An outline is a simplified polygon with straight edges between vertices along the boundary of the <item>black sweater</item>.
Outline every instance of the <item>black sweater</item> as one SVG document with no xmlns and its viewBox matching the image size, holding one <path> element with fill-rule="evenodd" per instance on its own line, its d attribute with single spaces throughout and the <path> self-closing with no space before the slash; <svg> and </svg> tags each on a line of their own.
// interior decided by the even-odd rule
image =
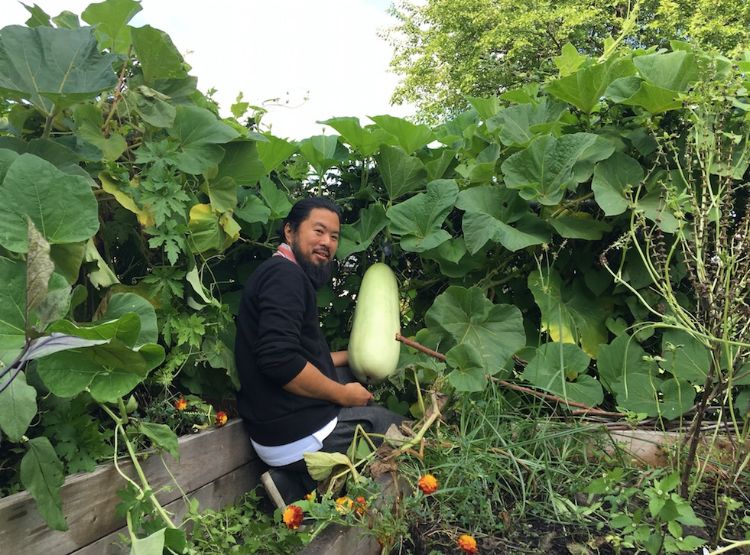
<svg viewBox="0 0 750 555">
<path fill-rule="evenodd" d="M 273 257 L 261 264 L 248 281 L 243 292 L 237 323 L 237 334 L 235 344 L 235 357 L 241 388 L 237 395 L 239 413 L 246 420 L 252 440 L 267 446 L 283 445 L 307 436 L 321 428 L 338 414 L 340 407 L 328 401 L 298 396 L 281 388 L 300 373 L 308 361 L 333 380 L 336 376 L 329 348 L 321 332 L 314 288 L 304 271 L 295 263 L 282 257 Z"/>
</svg>

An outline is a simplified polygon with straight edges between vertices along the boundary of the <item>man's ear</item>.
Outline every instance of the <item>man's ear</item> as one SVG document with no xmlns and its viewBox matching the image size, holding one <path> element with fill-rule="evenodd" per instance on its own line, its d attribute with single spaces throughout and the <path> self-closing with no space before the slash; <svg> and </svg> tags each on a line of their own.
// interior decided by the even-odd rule
<svg viewBox="0 0 750 555">
<path fill-rule="evenodd" d="M 285 243 L 290 245 L 291 243 L 291 238 L 293 233 L 291 227 L 290 223 L 286 223 L 283 228 L 283 235 L 284 235 L 283 239 Z"/>
</svg>

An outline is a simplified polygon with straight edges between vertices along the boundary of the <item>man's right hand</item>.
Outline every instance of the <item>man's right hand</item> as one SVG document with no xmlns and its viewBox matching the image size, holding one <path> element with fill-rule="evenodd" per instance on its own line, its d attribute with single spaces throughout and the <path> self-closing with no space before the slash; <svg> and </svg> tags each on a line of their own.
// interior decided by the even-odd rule
<svg viewBox="0 0 750 555">
<path fill-rule="evenodd" d="M 362 406 L 366 406 L 369 401 L 373 399 L 373 394 L 358 382 L 351 382 L 353 383 L 348 383 L 343 386 L 343 392 L 339 404 L 346 407 Z"/>
</svg>

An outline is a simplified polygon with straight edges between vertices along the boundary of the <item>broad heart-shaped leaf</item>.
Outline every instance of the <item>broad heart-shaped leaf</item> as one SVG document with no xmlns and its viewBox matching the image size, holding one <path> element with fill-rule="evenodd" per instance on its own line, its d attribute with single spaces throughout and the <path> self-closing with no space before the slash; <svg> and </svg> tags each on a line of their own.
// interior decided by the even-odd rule
<svg viewBox="0 0 750 555">
<path fill-rule="evenodd" d="M 682 92 L 687 91 L 690 86 L 700 78 L 698 67 L 695 56 L 692 52 L 682 51 L 676 51 L 669 53 L 659 53 L 633 57 L 633 62 L 639 73 L 645 80 L 659 88 Z"/>
<path fill-rule="evenodd" d="M 113 69 L 114 55 L 100 53 L 92 28 L 60 29 L 45 27 L 30 28 L 14 25 L 0 29 L 0 91 L 17 98 L 27 99 L 43 114 L 47 116 L 78 101 L 91 98 L 101 92 L 115 86 L 117 79 Z"/>
<path fill-rule="evenodd" d="M 148 422 L 140 422 L 138 428 L 140 432 L 152 440 L 153 444 L 162 449 L 166 450 L 175 460 L 179 461 L 180 457 L 178 443 L 178 439 L 174 431 L 167 425 Z"/>
<path fill-rule="evenodd" d="M 679 380 L 697 384 L 703 385 L 711 364 L 711 358 L 708 348 L 687 332 L 679 330 L 666 330 L 662 337 L 662 358 L 664 358 L 663 367 Z"/>
<path fill-rule="evenodd" d="M 281 219 L 286 217 L 291 209 L 292 205 L 287 194 L 277 186 L 268 178 L 265 177 L 260 179 L 260 192 L 262 198 L 271 211 L 270 220 L 276 220 Z"/>
<path fill-rule="evenodd" d="M 631 374 L 625 379 L 613 385 L 612 390 L 616 397 L 617 405 L 627 410 L 638 413 L 644 413 L 651 417 L 663 417 L 669 419 L 674 419 L 685 413 L 692 408 L 696 395 L 695 389 L 689 382 L 677 380 L 676 378 L 662 379 L 652 374 L 637 372 Z"/>
<path fill-rule="evenodd" d="M 557 395 L 567 400 L 582 403 L 589 407 L 595 407 L 603 401 L 603 391 L 599 382 L 585 373 L 590 360 L 588 356 L 575 345 L 568 343 L 560 343 L 554 342 L 544 344 L 540 346 L 522 374 L 522 378 L 539 388 Z"/>
<path fill-rule="evenodd" d="M 467 159 L 456 167 L 456 172 L 471 183 L 489 183 L 495 180 L 497 172 L 496 167 L 501 151 L 500 145 L 493 143 L 484 148 L 476 157 Z"/>
<path fill-rule="evenodd" d="M 136 28 L 130 27 L 132 43 L 138 58 L 143 73 L 144 83 L 159 90 L 154 84 L 155 81 L 165 79 L 181 79 L 187 77 L 187 73 L 183 59 L 179 52 L 168 35 L 162 31 L 148 25 Z"/>
<path fill-rule="evenodd" d="M 429 330 L 442 335 L 456 346 L 465 343 L 471 346 L 481 354 L 484 370 L 488 373 L 493 374 L 500 370 L 510 357 L 526 344 L 526 339 L 520 309 L 510 305 L 495 305 L 485 296 L 481 289 L 473 287 L 469 289 L 452 285 L 443 293 L 437 297 L 434 303 L 424 317 Z"/>
<path fill-rule="evenodd" d="M 384 229 L 388 222 L 385 209 L 381 203 L 373 203 L 360 212 L 360 217 L 358 221 L 353 224 L 346 224 L 341 227 L 341 234 L 339 244 L 336 255 L 339 260 L 345 260 L 349 255 L 357 252 L 361 252 L 367 249 L 378 234 Z"/>
<path fill-rule="evenodd" d="M 11 372 L 0 378 L 0 418 L 0 428 L 10 442 L 18 442 L 25 433 L 37 412 L 36 395 L 36 389 L 27 384 L 24 372 L 19 372 L 8 386 L 8 382 L 15 373 Z"/>
<path fill-rule="evenodd" d="M 579 277 L 572 284 L 566 285 L 564 297 L 561 278 L 554 269 L 545 274 L 535 271 L 528 275 L 528 285 L 541 312 L 541 329 L 549 334 L 554 342 L 580 344 L 584 351 L 593 358 L 597 358 L 598 346 L 606 342 L 608 334 L 605 323 L 608 311 L 606 305 L 594 297 Z"/>
<path fill-rule="evenodd" d="M 234 242 L 238 238 L 229 236 L 224 230 L 219 214 L 213 210 L 210 204 L 196 204 L 190 208 L 188 225 L 189 235 L 189 243 L 192 251 L 196 253 L 202 253 L 212 251 L 222 251 Z"/>
<path fill-rule="evenodd" d="M 612 156 L 597 164 L 594 170 L 592 182 L 592 188 L 597 203 L 608 217 L 623 213 L 629 205 L 628 195 L 640 183 L 644 176 L 643 168 L 634 158 L 616 151 Z"/>
<path fill-rule="evenodd" d="M 646 353 L 634 338 L 626 334 L 622 334 L 606 345 L 600 345 L 598 352 L 597 367 L 601 382 L 611 391 L 615 383 L 622 382 L 627 383 L 629 376 L 636 373 L 657 375 L 657 367 L 653 359 L 646 358 Z"/>
<path fill-rule="evenodd" d="M 271 215 L 271 210 L 259 197 L 252 195 L 248 195 L 243 205 L 235 211 L 235 216 L 241 220 L 250 223 L 267 223 Z"/>
<path fill-rule="evenodd" d="M 553 57 L 554 64 L 558 69 L 562 78 L 573 73 L 585 62 L 590 58 L 579 54 L 575 46 L 568 42 L 562 47 L 560 56 Z"/>
<path fill-rule="evenodd" d="M 0 257 L 0 296 L 0 364 L 4 369 L 13 362 L 24 346 L 25 340 L 26 270 L 25 264 Z"/>
<path fill-rule="evenodd" d="M 140 323 L 140 328 L 137 338 L 131 345 L 136 348 L 147 343 L 156 343 L 158 339 L 158 329 L 156 312 L 152 304 L 144 298 L 134 293 L 115 293 L 109 299 L 106 306 L 106 310 L 100 320 L 105 321 L 117 321 L 126 314 L 130 313 L 134 313 L 139 317 Z"/>
<path fill-rule="evenodd" d="M 487 122 L 488 131 L 493 132 L 499 128 L 499 139 L 505 146 L 523 146 L 527 144 L 538 134 L 533 131 L 534 127 L 542 124 L 558 121 L 565 112 L 566 106 L 562 103 L 546 97 L 536 104 L 529 103 L 509 107 L 501 111 Z"/>
<path fill-rule="evenodd" d="M 155 344 L 147 344 L 134 351 L 117 339 L 112 339 L 107 343 L 87 348 L 62 351 L 40 359 L 37 368 L 41 380 L 50 391 L 59 397 L 71 397 L 90 387 L 91 394 L 97 401 L 112 402 L 127 394 L 146 378 L 150 370 L 162 362 L 164 355 L 163 347 Z"/>
<path fill-rule="evenodd" d="M 431 129 L 425 125 L 418 125 L 401 118 L 387 115 L 370 117 L 379 127 L 395 137 L 403 150 L 410 155 L 419 149 L 428 144 L 436 139 L 436 137 Z"/>
<path fill-rule="evenodd" d="M 502 108 L 502 103 L 500 98 L 496 96 L 488 97 L 475 97 L 467 96 L 466 99 L 481 119 L 486 121 L 498 113 Z"/>
<path fill-rule="evenodd" d="M 263 162 L 260 158 L 258 150 L 260 143 L 253 141 L 238 140 L 222 146 L 225 153 L 219 165 L 216 179 L 221 179 L 227 177 L 231 177 L 239 186 L 248 185 L 254 185 L 263 177 L 268 173 Z"/>
<path fill-rule="evenodd" d="M 395 200 L 407 193 L 421 189 L 425 186 L 427 173 L 423 162 L 418 158 L 408 155 L 400 148 L 384 145 L 376 159 L 380 174 L 391 201 Z"/>
<path fill-rule="evenodd" d="M 487 382 L 482 355 L 474 347 L 467 343 L 462 343 L 450 349 L 446 355 L 446 361 L 453 370 L 447 376 L 448 380 L 455 389 L 460 392 L 473 392 L 482 391 L 485 387 Z"/>
<path fill-rule="evenodd" d="M 12 252 L 23 253 L 27 252 L 27 217 L 31 219 L 36 227 L 50 244 L 71 243 L 88 240 L 99 229 L 98 206 L 88 181 L 81 177 L 65 174 L 48 162 L 30 154 L 22 154 L 11 164 L 0 187 L 0 244 Z"/>
<path fill-rule="evenodd" d="M 176 166 L 187 173 L 196 174 L 207 172 L 219 164 L 226 152 L 219 145 L 239 137 L 239 133 L 233 128 L 222 122 L 210 111 L 196 106 L 177 106 L 174 126 L 168 129 L 168 133 L 179 142 L 178 153 L 175 158 Z"/>
<path fill-rule="evenodd" d="M 583 162 L 591 163 L 608 158 L 614 150 L 614 146 L 604 139 L 589 133 L 575 133 L 557 138 L 547 135 L 536 138 L 526 149 L 512 155 L 504 161 L 501 167 L 507 187 L 519 190 L 521 197 L 527 200 L 535 200 L 545 205 L 556 205 L 561 201 L 566 189 L 574 190 L 579 183 L 588 179 L 586 172 L 576 171 L 576 164 Z"/>
<path fill-rule="evenodd" d="M 329 126 L 336 130 L 341 136 L 344 142 L 348 144 L 355 150 L 365 157 L 371 156 L 379 150 L 381 144 L 388 144 L 395 143 L 395 138 L 382 129 L 371 126 L 362 127 L 358 118 L 354 117 L 340 117 L 333 118 L 320 122 Z"/>
<path fill-rule="evenodd" d="M 605 62 L 581 67 L 571 74 L 552 82 L 544 88 L 548 93 L 575 106 L 585 113 L 591 113 L 599 103 L 607 87 L 616 79 L 632 75 L 636 72 L 632 61 L 628 58 L 611 58 Z"/>
<path fill-rule="evenodd" d="M 603 234 L 611 229 L 611 225 L 605 221 L 594 219 L 592 215 L 586 212 L 575 212 L 566 210 L 554 217 L 547 219 L 547 221 L 561 237 L 572 239 L 598 240 L 602 238 Z"/>
<path fill-rule="evenodd" d="M 224 177 L 217 180 L 211 180 L 207 186 L 210 203 L 213 209 L 219 213 L 230 212 L 236 208 L 237 204 L 237 192 L 238 188 L 236 182 L 230 177 Z"/>
<path fill-rule="evenodd" d="M 143 538 L 136 538 L 131 545 L 131 555 L 159 555 L 164 553 L 166 528 L 162 528 Z"/>
<path fill-rule="evenodd" d="M 507 249 L 514 251 L 536 244 L 540 244 L 549 240 L 549 232 L 541 222 L 529 213 L 527 203 L 520 199 L 516 191 L 497 186 L 480 186 L 460 191 L 456 207 L 465 211 L 462 224 L 467 250 L 474 255 L 489 241 L 500 243 Z M 518 227 L 512 227 L 510 223 L 517 223 Z"/>
<path fill-rule="evenodd" d="M 297 151 L 297 145 L 269 134 L 265 135 L 266 141 L 258 141 L 257 145 L 258 156 L 267 174 L 274 170 L 284 161 Z"/>
<path fill-rule="evenodd" d="M 308 162 L 314 169 L 317 175 L 321 176 L 330 168 L 345 160 L 348 156 L 348 152 L 345 147 L 338 142 L 338 136 L 332 135 L 317 135 L 305 139 L 300 142 L 298 146 L 301 153 Z"/>
<path fill-rule="evenodd" d="M 31 439 L 26 445 L 27 451 L 20 464 L 20 476 L 21 482 L 25 488 L 34 499 L 38 510 L 51 529 L 62 531 L 67 530 L 68 526 L 63 515 L 60 494 L 60 489 L 64 481 L 63 466 L 49 440 L 44 436 Z"/>
<path fill-rule="evenodd" d="M 74 118 L 76 125 L 76 135 L 85 142 L 93 146 L 101 152 L 101 160 L 106 161 L 113 161 L 117 160 L 127 147 L 127 143 L 124 137 L 116 133 L 112 133 L 109 137 L 105 137 L 101 131 L 104 122 L 101 110 L 91 103 L 77 105 L 74 109 Z"/>
<path fill-rule="evenodd" d="M 436 247 L 450 238 L 450 234 L 441 228 L 443 222 L 451 211 L 458 196 L 458 187 L 454 180 L 437 180 L 428 184 L 426 193 L 420 193 L 403 202 L 396 204 L 387 211 L 387 217 L 390 222 L 389 231 L 393 234 L 401 237 L 401 246 L 405 251 L 416 252 L 423 252 Z"/>
<path fill-rule="evenodd" d="M 81 325 L 65 320 L 60 320 L 49 326 L 48 331 L 52 333 L 60 333 L 75 336 L 83 339 L 98 340 L 106 340 L 116 339 L 129 347 L 133 347 L 138 340 L 140 333 L 141 319 L 137 313 L 130 311 L 124 313 L 115 319 Z"/>
<path fill-rule="evenodd" d="M 474 271 L 485 267 L 486 261 L 485 253 L 481 252 L 470 254 L 467 251 L 465 240 L 463 236 L 451 239 L 443 243 L 436 248 L 420 254 L 421 258 L 431 259 L 437 261 L 440 267 L 440 272 L 445 276 L 451 278 L 461 278 Z"/>
<path fill-rule="evenodd" d="M 128 89 L 125 94 L 125 98 L 128 105 L 133 105 L 136 111 L 146 123 L 155 127 L 162 128 L 168 128 L 173 125 L 176 114 L 176 107 L 169 103 L 169 97 L 144 85 L 142 85 L 134 89 Z"/>
<path fill-rule="evenodd" d="M 643 81 L 636 92 L 631 96 L 621 101 L 622 104 L 642 107 L 652 114 L 658 114 L 666 111 L 678 109 L 682 106 L 682 102 L 678 97 L 679 93 L 676 91 L 659 87 L 647 82 Z"/>
<path fill-rule="evenodd" d="M 102 2 L 90 4 L 81 14 L 81 18 L 86 22 L 95 27 L 95 33 L 101 49 L 106 49 L 119 54 L 126 54 L 131 42 L 130 27 L 126 24 L 142 9 L 140 3 L 134 0 L 106 0 Z"/>
</svg>

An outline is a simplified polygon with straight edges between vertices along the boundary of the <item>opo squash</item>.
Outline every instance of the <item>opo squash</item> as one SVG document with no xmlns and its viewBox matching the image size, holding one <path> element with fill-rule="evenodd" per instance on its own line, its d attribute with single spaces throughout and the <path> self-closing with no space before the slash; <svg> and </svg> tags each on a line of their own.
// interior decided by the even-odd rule
<svg viewBox="0 0 750 555">
<path fill-rule="evenodd" d="M 379 383 L 395 372 L 399 361 L 400 343 L 394 338 L 400 331 L 400 307 L 398 285 L 395 274 L 385 263 L 375 263 L 365 272 L 357 298 L 353 324 L 349 342 L 349 364 L 355 377 L 362 383 Z"/>
</svg>

